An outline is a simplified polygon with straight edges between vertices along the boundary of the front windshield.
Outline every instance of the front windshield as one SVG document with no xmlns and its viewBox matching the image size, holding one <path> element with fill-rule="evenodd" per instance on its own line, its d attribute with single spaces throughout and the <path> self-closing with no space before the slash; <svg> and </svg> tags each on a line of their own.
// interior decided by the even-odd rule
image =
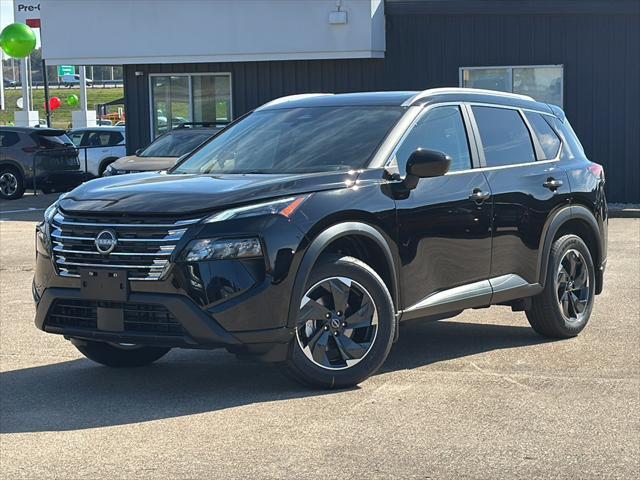
<svg viewBox="0 0 640 480">
<path fill-rule="evenodd" d="M 142 157 L 179 157 L 193 150 L 214 134 L 210 131 L 191 131 L 187 132 L 181 131 L 180 133 L 170 132 L 160 137 L 148 146 L 140 155 Z"/>
<path fill-rule="evenodd" d="M 386 135 L 405 111 L 402 107 L 391 106 L 344 106 L 340 107 L 313 107 L 256 111 L 220 134 L 178 166 L 170 173 L 189 174 L 258 173 L 270 174 L 358 169 L 365 167 Z"/>
</svg>

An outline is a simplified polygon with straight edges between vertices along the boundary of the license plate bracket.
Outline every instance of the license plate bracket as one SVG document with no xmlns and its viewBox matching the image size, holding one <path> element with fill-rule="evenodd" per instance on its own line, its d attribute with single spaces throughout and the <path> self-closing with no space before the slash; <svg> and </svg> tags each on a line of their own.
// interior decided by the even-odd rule
<svg viewBox="0 0 640 480">
<path fill-rule="evenodd" d="M 81 289 L 81 293 L 84 298 L 89 298 L 95 300 L 126 302 L 129 296 L 129 284 L 127 272 L 123 270 L 89 269 L 80 269 Z"/>
</svg>

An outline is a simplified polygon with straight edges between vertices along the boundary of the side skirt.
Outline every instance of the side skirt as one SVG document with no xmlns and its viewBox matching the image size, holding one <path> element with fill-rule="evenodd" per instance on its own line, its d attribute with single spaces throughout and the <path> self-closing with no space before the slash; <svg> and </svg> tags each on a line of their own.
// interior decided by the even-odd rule
<svg viewBox="0 0 640 480">
<path fill-rule="evenodd" d="M 415 304 L 402 311 L 401 321 L 459 311 L 470 308 L 484 307 L 494 304 L 499 304 L 518 299 L 534 296 L 542 292 L 543 288 L 540 284 L 530 284 L 517 274 L 509 274 L 449 289 L 431 294 Z"/>
</svg>

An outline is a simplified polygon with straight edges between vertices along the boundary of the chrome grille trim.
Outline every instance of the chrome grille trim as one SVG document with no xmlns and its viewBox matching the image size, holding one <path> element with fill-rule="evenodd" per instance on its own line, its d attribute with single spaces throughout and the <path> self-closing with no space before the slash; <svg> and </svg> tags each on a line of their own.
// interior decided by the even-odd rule
<svg viewBox="0 0 640 480">
<path fill-rule="evenodd" d="M 145 253 L 117 252 L 113 252 L 108 256 L 151 256 L 155 257 L 160 256 L 170 256 L 174 248 L 173 246 L 171 250 L 155 252 Z M 62 248 L 62 245 L 58 245 L 53 248 L 54 252 L 61 253 L 83 254 L 90 255 L 102 255 L 96 251 L 70 250 Z"/>
<path fill-rule="evenodd" d="M 165 228 L 167 229 L 184 226 L 189 226 L 195 224 L 200 221 L 200 219 L 180 220 L 173 223 L 163 224 L 135 223 L 98 223 L 69 221 L 59 212 L 53 217 L 53 222 L 60 225 L 81 226 L 95 227 L 99 226 L 103 228 L 115 228 L 119 227 L 126 228 L 136 228 L 140 227 L 145 228 Z"/>
<path fill-rule="evenodd" d="M 58 212 L 52 221 L 51 236 L 53 247 L 54 264 L 59 275 L 65 277 L 80 278 L 79 268 L 127 269 L 129 280 L 145 281 L 161 280 L 171 267 L 170 258 L 174 252 L 176 245 L 190 226 L 198 223 L 200 219 L 182 219 L 174 221 L 163 220 L 152 223 L 144 223 L 150 220 L 140 217 L 124 217 L 110 218 L 102 220 L 68 215 Z M 95 237 L 106 228 L 116 232 L 117 242 L 115 249 L 107 255 L 99 253 L 95 245 Z"/>
</svg>

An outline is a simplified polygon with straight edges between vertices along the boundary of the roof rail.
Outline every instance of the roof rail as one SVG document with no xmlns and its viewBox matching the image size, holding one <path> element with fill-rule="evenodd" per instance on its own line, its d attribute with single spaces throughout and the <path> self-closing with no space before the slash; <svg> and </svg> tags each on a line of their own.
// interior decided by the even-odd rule
<svg viewBox="0 0 640 480">
<path fill-rule="evenodd" d="M 430 96 L 442 94 L 465 94 L 488 95 L 531 101 L 535 101 L 531 96 L 523 95 L 506 92 L 482 89 L 468 88 L 451 87 L 449 88 L 434 88 L 425 90 L 418 93 L 404 102 L 401 106 L 410 106 L 419 100 Z"/>
<path fill-rule="evenodd" d="M 276 105 L 289 102 L 289 101 L 300 100 L 307 98 L 310 98 L 319 96 L 334 95 L 331 93 L 308 93 L 306 94 L 296 94 L 277 98 L 262 105 L 254 110 L 257 111 L 262 110 L 262 109 Z"/>
</svg>

